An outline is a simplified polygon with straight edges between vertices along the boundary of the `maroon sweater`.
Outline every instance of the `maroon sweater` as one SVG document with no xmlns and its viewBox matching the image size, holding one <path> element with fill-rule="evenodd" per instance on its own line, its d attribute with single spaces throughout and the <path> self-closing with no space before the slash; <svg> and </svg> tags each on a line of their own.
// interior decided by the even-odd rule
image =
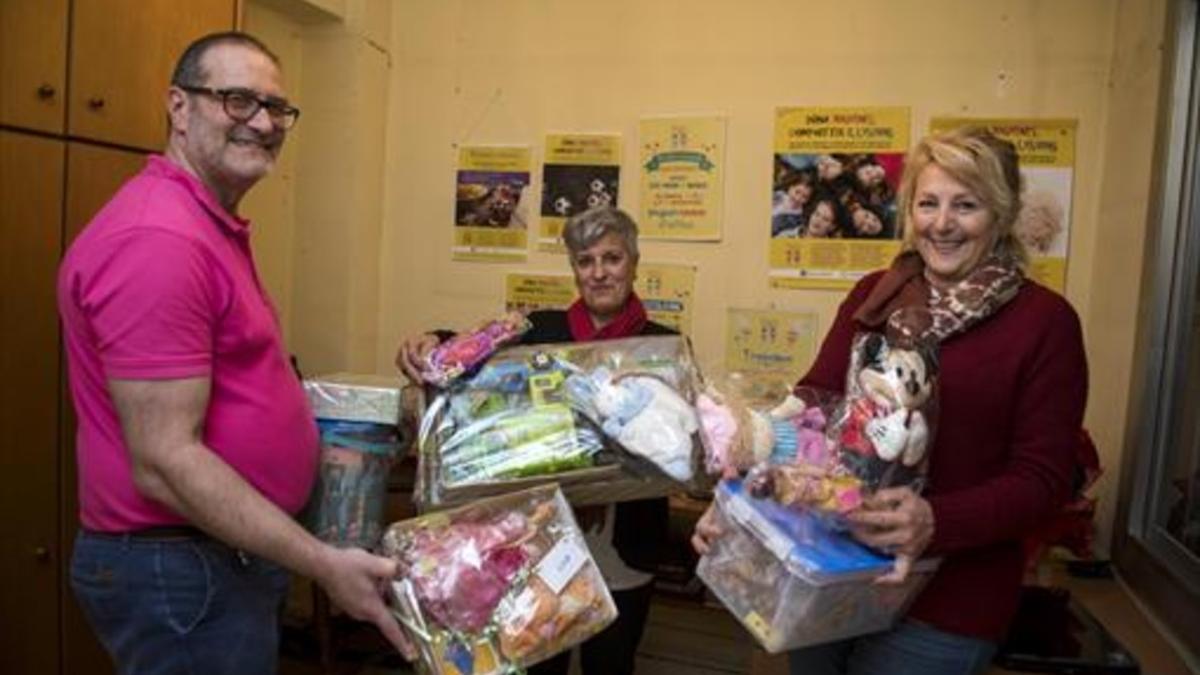
<svg viewBox="0 0 1200 675">
<path fill-rule="evenodd" d="M 910 609 L 909 617 L 949 632 L 992 640 L 1002 639 L 1016 610 L 1023 571 L 1021 539 L 1050 517 L 1069 495 L 1074 455 L 1087 395 L 1087 367 L 1078 315 L 1061 296 L 1033 282 L 1026 282 L 1015 298 L 983 322 L 943 342 L 940 349 L 940 409 L 925 496 L 933 508 L 935 531 L 928 554 L 943 556 L 941 568 Z M 843 392 L 853 334 L 864 329 L 851 318 L 882 275 L 878 272 L 861 279 L 842 304 L 812 368 L 798 384 Z"/>
</svg>

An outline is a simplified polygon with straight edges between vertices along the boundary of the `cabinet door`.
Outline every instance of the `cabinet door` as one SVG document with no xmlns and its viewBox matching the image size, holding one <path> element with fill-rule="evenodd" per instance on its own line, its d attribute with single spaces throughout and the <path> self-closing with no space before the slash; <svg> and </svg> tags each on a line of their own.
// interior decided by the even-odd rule
<svg viewBox="0 0 1200 675">
<path fill-rule="evenodd" d="M 59 666 L 59 627 L 60 549 L 58 539 L 58 389 L 59 367 L 55 280 L 61 245 L 61 212 L 64 160 L 64 142 L 0 130 L 0 290 L 0 417 L 0 473 L 6 485 L 0 491 L 0 598 L 0 628 L 5 646 L 0 652 L 0 673 L 57 673 Z"/>
<path fill-rule="evenodd" d="M 234 29 L 237 0 L 189 0 L 185 4 L 174 0 L 74 0 L 71 23 L 71 94 L 68 109 L 68 129 L 72 136 L 152 150 L 161 148 L 165 144 L 166 130 L 165 96 L 176 59 L 190 42 L 208 33 Z"/>
<path fill-rule="evenodd" d="M 68 246 L 87 223 L 124 182 L 141 170 L 145 163 L 145 155 L 74 142 L 69 144 L 67 156 L 67 193 L 65 202 L 64 247 Z M 86 673 L 90 675 L 103 675 L 114 672 L 110 660 L 99 644 L 77 605 L 69 586 L 64 586 L 62 597 L 63 655 L 63 673 Z M 65 558 L 69 561 L 75 535 L 79 527 L 75 443 L 76 420 L 64 373 L 62 391 L 62 461 L 60 469 L 60 482 L 62 486 L 61 545 Z M 67 573 L 64 566 L 64 580 Z"/>
<path fill-rule="evenodd" d="M 62 133 L 64 126 L 64 113 L 67 41 L 67 0 L 0 0 L 0 93 L 0 123 L 52 133 Z"/>
</svg>

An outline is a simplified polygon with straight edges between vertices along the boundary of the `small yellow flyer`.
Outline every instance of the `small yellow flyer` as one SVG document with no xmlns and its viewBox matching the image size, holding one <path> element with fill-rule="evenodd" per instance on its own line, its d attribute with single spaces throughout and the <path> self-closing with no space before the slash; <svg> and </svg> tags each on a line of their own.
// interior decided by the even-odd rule
<svg viewBox="0 0 1200 675">
<path fill-rule="evenodd" d="M 638 276 L 633 289 L 644 303 L 649 319 L 687 334 L 691 331 L 696 268 L 692 265 L 644 262 L 638 266 Z M 566 309 L 578 296 L 573 276 L 569 274 L 537 273 L 508 273 L 505 283 L 505 310 L 526 312 L 545 309 Z"/>
<path fill-rule="evenodd" d="M 618 200 L 620 167 L 622 151 L 621 136 L 613 134 L 547 134 L 543 164 L 543 179 L 539 229 L 537 242 L 540 250 L 564 251 L 561 240 L 562 227 L 567 219 L 588 209 L 604 206 L 617 206 Z"/>
<path fill-rule="evenodd" d="M 639 227 L 642 238 L 705 241 L 720 241 L 722 229 L 724 156 L 726 123 L 725 117 L 666 117 L 642 119 L 639 124 L 640 188 L 640 210 Z"/>
<path fill-rule="evenodd" d="M 539 273 L 510 273 L 506 276 L 505 289 L 505 311 L 519 311 L 523 313 L 546 309 L 566 309 L 574 300 L 577 294 L 575 283 L 572 275 Z"/>
<path fill-rule="evenodd" d="M 815 353 L 817 320 L 816 313 L 790 311 L 729 308 L 727 316 L 725 367 L 728 372 L 745 374 L 766 390 L 787 392 L 811 364 Z"/>
<path fill-rule="evenodd" d="M 776 112 L 771 194 L 769 273 L 772 287 L 797 289 L 846 288 L 867 273 L 888 265 L 900 248 L 896 211 L 896 197 L 910 134 L 910 113 L 907 107 L 781 107 Z"/>
<path fill-rule="evenodd" d="M 527 205 L 529 198 L 531 155 L 529 147 L 509 146 L 460 146 L 455 191 L 454 234 L 452 252 L 454 260 L 485 261 L 504 261 L 525 260 L 527 253 Z"/>
<path fill-rule="evenodd" d="M 1017 149 L 1023 182 L 1022 207 L 1014 227 L 1015 233 L 1025 246 L 1031 258 L 1029 275 L 1040 283 L 1061 293 L 1065 288 L 1067 259 L 1070 237 L 1075 146 L 1077 121 L 1072 119 L 966 118 L 943 117 L 931 119 L 930 130 L 936 132 L 969 125 L 986 127 L 996 135 L 1012 142 Z"/>
<path fill-rule="evenodd" d="M 695 286 L 696 267 L 692 265 L 647 262 L 639 265 L 635 290 L 645 306 L 649 319 L 686 335 L 691 333 Z"/>
</svg>

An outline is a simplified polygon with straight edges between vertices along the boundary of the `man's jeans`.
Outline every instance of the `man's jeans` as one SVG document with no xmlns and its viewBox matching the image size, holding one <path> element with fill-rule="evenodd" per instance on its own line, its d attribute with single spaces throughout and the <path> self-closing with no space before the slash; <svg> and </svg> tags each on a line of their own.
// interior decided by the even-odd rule
<svg viewBox="0 0 1200 675">
<path fill-rule="evenodd" d="M 894 629 L 885 632 L 799 649 L 789 653 L 790 674 L 795 675 L 969 675 L 983 672 L 989 665 L 997 647 L 993 642 L 948 633 L 914 621 L 901 621 Z"/>
<path fill-rule="evenodd" d="M 79 603 L 102 644 L 112 656 L 120 675 L 274 675 L 277 669 L 280 614 L 288 587 L 289 575 L 278 565 L 238 552 L 207 537 L 159 539 L 82 532 L 77 536 L 71 568 L 71 583 Z"/>
</svg>

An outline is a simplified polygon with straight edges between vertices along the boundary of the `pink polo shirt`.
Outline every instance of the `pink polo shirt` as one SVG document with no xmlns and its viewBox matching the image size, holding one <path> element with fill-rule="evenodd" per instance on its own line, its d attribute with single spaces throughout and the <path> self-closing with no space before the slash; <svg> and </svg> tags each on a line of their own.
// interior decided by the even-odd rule
<svg viewBox="0 0 1200 675">
<path fill-rule="evenodd" d="M 257 277 L 249 243 L 249 222 L 228 214 L 199 180 L 162 156 L 154 156 L 138 176 L 126 183 L 70 246 L 59 271 L 58 300 L 69 367 L 69 383 L 78 417 L 77 450 L 81 520 L 86 529 L 115 532 L 186 522 L 180 516 L 138 492 L 132 480 L 130 459 L 106 384 L 108 379 L 155 380 L 208 377 L 212 384 L 203 433 L 203 442 L 267 498 L 291 514 L 299 511 L 308 496 L 315 473 L 318 443 L 316 427 L 303 390 L 289 363 L 275 312 Z"/>
</svg>

